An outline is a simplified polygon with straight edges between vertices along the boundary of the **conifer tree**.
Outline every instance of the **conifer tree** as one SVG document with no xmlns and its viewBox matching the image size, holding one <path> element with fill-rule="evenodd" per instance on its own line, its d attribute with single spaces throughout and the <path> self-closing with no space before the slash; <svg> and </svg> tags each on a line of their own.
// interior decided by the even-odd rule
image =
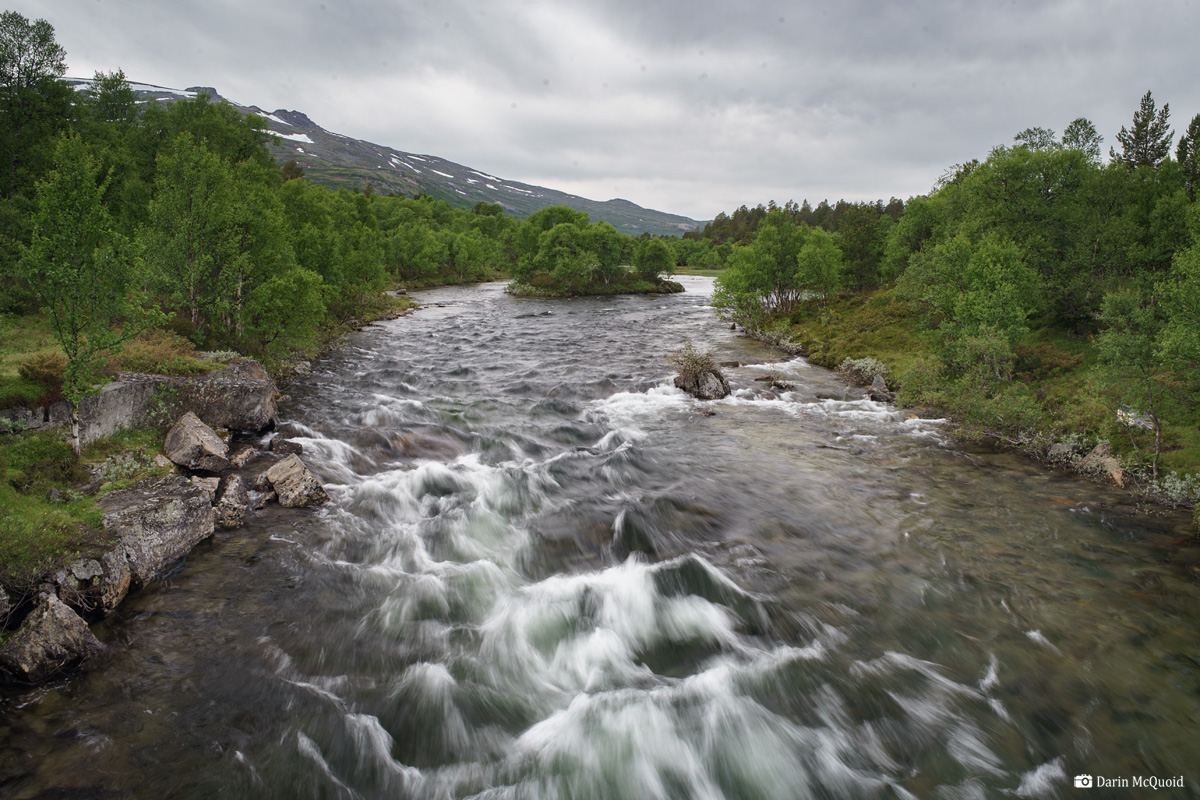
<svg viewBox="0 0 1200 800">
<path fill-rule="evenodd" d="M 1133 168 L 1144 166 L 1155 168 L 1169 155 L 1173 132 L 1169 126 L 1169 104 L 1164 104 L 1161 110 L 1157 111 L 1151 92 L 1147 91 L 1141 101 L 1139 109 L 1134 115 L 1132 130 L 1127 130 L 1123 125 L 1116 138 L 1122 146 L 1122 151 L 1119 155 L 1114 148 L 1110 148 L 1110 157 L 1115 161 Z"/>
</svg>

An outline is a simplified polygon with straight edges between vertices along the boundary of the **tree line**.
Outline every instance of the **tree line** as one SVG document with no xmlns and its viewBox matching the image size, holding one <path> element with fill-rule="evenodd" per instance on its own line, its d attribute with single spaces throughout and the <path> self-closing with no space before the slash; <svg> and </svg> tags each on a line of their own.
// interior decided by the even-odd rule
<svg viewBox="0 0 1200 800">
<path fill-rule="evenodd" d="M 835 289 L 861 291 L 883 286 L 912 309 L 936 345 L 938 360 L 910 382 L 938 387 L 943 395 L 972 396 L 995 401 L 996 417 L 1016 421 L 1042 401 L 1013 379 L 1020 345 L 1034 328 L 1093 344 L 1105 387 L 1132 407 L 1155 438 L 1152 470 L 1156 471 L 1164 417 L 1190 420 L 1200 377 L 1200 211 L 1195 199 L 1200 177 L 1200 113 L 1175 140 L 1168 104 L 1159 107 L 1147 91 L 1128 126 L 1120 130 L 1105 162 L 1095 125 L 1083 117 L 1070 122 L 1061 137 L 1048 128 L 1027 128 L 980 160 L 952 166 L 929 194 L 911 198 L 898 215 L 875 214 L 873 236 L 832 234 L 833 249 L 817 257 L 821 229 L 797 220 L 784 209 L 766 209 L 759 217 L 753 238 L 735 249 L 717 285 L 716 303 L 728 317 L 760 327 L 819 303 Z"/>
</svg>

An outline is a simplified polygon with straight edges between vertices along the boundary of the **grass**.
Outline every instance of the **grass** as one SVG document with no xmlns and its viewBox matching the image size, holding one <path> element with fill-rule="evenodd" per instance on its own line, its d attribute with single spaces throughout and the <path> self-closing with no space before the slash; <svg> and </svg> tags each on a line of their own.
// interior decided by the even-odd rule
<svg viewBox="0 0 1200 800">
<path fill-rule="evenodd" d="M 17 375 L 20 361 L 33 353 L 59 349 L 54 333 L 47 316 L 39 314 L 21 316 L 9 315 L 0 315 L 0 377 Z"/>
<path fill-rule="evenodd" d="M 17 594 L 29 593 L 45 573 L 78 557 L 99 555 L 111 542 L 102 528 L 102 514 L 95 504 L 95 497 L 83 493 L 80 487 L 92 474 L 86 467 L 91 464 L 101 483 L 99 494 L 125 488 L 146 477 L 163 474 L 167 470 L 154 464 L 153 455 L 161 450 L 164 434 L 155 430 L 125 431 L 90 445 L 77 460 L 63 432 L 34 432 L 0 438 L 0 584 Z"/>
<path fill-rule="evenodd" d="M 1097 350 L 1090 338 L 1071 335 L 1045 321 L 1032 320 L 1033 328 L 1014 348 L 1017 358 L 1013 382 L 986 398 L 931 372 L 930 366 L 940 363 L 935 332 L 925 329 L 917 311 L 888 288 L 868 293 L 847 293 L 831 298 L 823 309 L 814 303 L 787 316 L 793 340 L 801 341 L 810 362 L 835 370 L 845 359 L 875 358 L 886 364 L 888 388 L 899 391 L 900 403 L 930 405 L 961 420 L 960 434 L 986 437 L 1000 435 L 989 420 L 1001 417 L 1020 421 L 1018 428 L 1006 430 L 1000 438 L 1045 441 L 1076 437 L 1084 441 L 1108 440 L 1126 465 L 1150 461 L 1153 447 L 1150 432 L 1135 432 L 1136 451 L 1127 429 L 1115 417 L 1121 399 L 1099 379 Z M 1184 401 L 1163 412 L 1164 447 L 1159 460 L 1159 476 L 1173 471 L 1183 474 L 1200 473 L 1200 410 Z"/>
</svg>

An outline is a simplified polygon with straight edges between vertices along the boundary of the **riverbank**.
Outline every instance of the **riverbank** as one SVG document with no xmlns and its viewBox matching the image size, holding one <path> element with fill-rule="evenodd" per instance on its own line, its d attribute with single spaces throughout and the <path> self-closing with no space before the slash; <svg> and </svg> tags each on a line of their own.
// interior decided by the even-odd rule
<svg viewBox="0 0 1200 800">
<path fill-rule="evenodd" d="M 1115 395 L 1097 378 L 1098 358 L 1094 343 L 1086 337 L 1069 337 L 1050 327 L 1036 328 L 1017 346 L 1013 380 L 1005 385 L 974 385 L 950 379 L 941 368 L 935 332 L 922 329 L 917 312 L 888 288 L 872 292 L 839 294 L 822 306 L 815 304 L 773 321 L 753 336 L 790 353 L 804 355 L 811 363 L 845 374 L 856 360 L 873 359 L 900 407 L 925 409 L 951 420 L 956 438 L 994 442 L 1017 450 L 1053 468 L 1079 471 L 1103 482 L 1114 483 L 1142 500 L 1171 507 L 1195 508 L 1200 492 L 1200 433 L 1187 414 L 1163 420 L 1163 447 L 1157 462 L 1157 475 L 1151 465 L 1153 438 L 1135 411 L 1121 406 Z"/>
</svg>

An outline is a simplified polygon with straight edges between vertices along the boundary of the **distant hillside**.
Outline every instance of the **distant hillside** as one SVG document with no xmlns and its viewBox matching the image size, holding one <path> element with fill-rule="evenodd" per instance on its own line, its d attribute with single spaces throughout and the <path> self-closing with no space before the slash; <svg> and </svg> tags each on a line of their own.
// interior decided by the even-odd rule
<svg viewBox="0 0 1200 800">
<path fill-rule="evenodd" d="M 620 231 L 634 236 L 644 233 L 677 236 L 701 225 L 690 218 L 644 208 L 624 199 L 596 201 L 552 189 L 500 178 L 432 155 L 410 153 L 326 131 L 299 111 L 277 110 L 269 113 L 255 106 L 245 106 L 223 97 L 212 87 L 192 87 L 184 91 L 135 82 L 131 85 L 141 101 L 173 99 L 192 96 L 204 90 L 214 99 L 223 99 L 240 110 L 262 116 L 278 139 L 270 150 L 280 164 L 293 159 L 302 166 L 308 179 L 324 185 L 362 190 L 369 183 L 379 193 L 393 192 L 409 196 L 423 193 L 460 207 L 471 207 L 480 202 L 498 203 L 514 216 L 525 217 L 547 206 L 565 205 L 588 214 L 591 221 L 607 221 Z M 66 79 L 77 86 L 90 82 L 86 79 Z"/>
</svg>

